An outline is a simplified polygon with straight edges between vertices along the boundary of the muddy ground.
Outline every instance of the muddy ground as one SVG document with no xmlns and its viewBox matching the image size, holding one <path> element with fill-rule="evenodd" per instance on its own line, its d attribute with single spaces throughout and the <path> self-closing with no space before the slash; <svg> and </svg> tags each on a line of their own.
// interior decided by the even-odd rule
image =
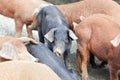
<svg viewBox="0 0 120 80">
<path fill-rule="evenodd" d="M 10 19 L 11 18 L 6 18 L 0 15 L 0 36 L 5 35 L 14 36 L 15 34 L 15 29 L 14 20 Z M 109 73 L 108 66 L 104 67 L 106 68 L 95 69 L 91 68 L 91 65 L 88 65 L 88 69 L 89 75 L 90 80 L 109 80 Z M 76 58 L 75 54 L 76 46 L 75 41 L 74 44 L 72 46 L 71 52 L 72 54 L 70 56 L 70 62 L 72 65 L 72 70 L 73 68 L 76 72 L 77 70 L 77 68 L 75 62 L 75 56 Z M 33 31 L 34 37 L 38 42 L 38 36 L 36 30 L 34 33 Z M 24 29 L 22 36 L 26 36 L 26 32 Z M 97 62 L 99 62 L 98 59 Z"/>
</svg>

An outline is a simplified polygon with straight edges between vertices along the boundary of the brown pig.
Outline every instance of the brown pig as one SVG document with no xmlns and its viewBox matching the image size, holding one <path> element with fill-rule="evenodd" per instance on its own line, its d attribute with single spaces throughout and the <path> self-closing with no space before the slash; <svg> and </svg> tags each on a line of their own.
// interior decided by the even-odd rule
<svg viewBox="0 0 120 80">
<path fill-rule="evenodd" d="M 72 3 L 60 5 L 57 5 L 57 6 L 63 14 L 64 15 L 66 19 L 68 24 L 69 24 L 70 29 L 73 29 L 73 25 L 72 22 L 74 22 L 79 23 L 80 21 L 79 16 L 83 16 L 87 17 L 94 14 L 99 13 L 106 14 L 114 17 L 115 21 L 120 24 L 120 5 L 114 1 L 112 0 L 84 0 L 80 1 Z"/>
<path fill-rule="evenodd" d="M 75 28 L 74 28 L 76 36 L 78 37 L 78 49 L 80 53 L 77 53 L 78 57 L 77 56 L 77 61 L 79 68 L 82 72 L 82 80 L 89 80 L 88 76 L 87 67 L 88 56 L 91 54 L 95 55 L 97 58 L 108 63 L 110 72 L 110 80 L 119 80 L 118 77 L 118 71 L 120 68 L 120 37 L 120 26 L 113 20 L 111 16 L 106 15 L 102 14 L 97 14 L 90 16 L 86 18 L 78 24 L 77 23 Z M 81 63 L 80 61 L 81 59 Z"/>
</svg>

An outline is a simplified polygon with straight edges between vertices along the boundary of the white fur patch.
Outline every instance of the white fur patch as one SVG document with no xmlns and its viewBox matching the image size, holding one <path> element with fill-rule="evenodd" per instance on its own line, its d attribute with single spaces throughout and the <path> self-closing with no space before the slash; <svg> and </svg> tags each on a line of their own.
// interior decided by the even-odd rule
<svg viewBox="0 0 120 80">
<path fill-rule="evenodd" d="M 115 47 L 117 47 L 120 43 L 120 34 L 118 34 L 114 39 L 109 42 Z"/>
</svg>

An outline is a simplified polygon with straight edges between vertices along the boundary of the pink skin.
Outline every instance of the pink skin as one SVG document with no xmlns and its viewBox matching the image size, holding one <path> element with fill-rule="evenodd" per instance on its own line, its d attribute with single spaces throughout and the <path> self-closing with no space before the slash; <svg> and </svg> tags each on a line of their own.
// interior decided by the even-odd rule
<svg viewBox="0 0 120 80">
<path fill-rule="evenodd" d="M 27 30 L 28 34 L 29 35 L 27 36 L 32 38 L 32 32 L 29 28 L 28 26 L 32 23 L 33 19 L 33 16 L 32 16 L 35 9 L 39 7 L 43 4 L 50 4 L 46 2 L 41 0 L 35 0 L 37 1 L 31 0 L 19 0 L 21 1 L 17 0 L 11 0 L 13 1 L 9 0 L 1 0 L 0 3 L 0 14 L 1 14 L 7 17 L 14 18 L 15 22 L 16 29 L 16 33 L 15 37 L 20 37 L 22 32 L 23 26 L 25 23 L 26 25 Z"/>
</svg>

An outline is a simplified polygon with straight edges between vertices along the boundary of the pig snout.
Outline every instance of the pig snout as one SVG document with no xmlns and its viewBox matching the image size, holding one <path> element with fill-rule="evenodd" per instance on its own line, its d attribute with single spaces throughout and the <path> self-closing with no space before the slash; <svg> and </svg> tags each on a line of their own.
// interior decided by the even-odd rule
<svg viewBox="0 0 120 80">
<path fill-rule="evenodd" d="M 58 48 L 54 50 L 55 55 L 59 57 L 60 56 L 62 55 L 60 48 Z"/>
<path fill-rule="evenodd" d="M 54 51 L 55 55 L 59 57 L 62 56 L 65 50 L 63 47 L 56 47 L 55 49 L 54 47 L 53 53 Z"/>
</svg>

